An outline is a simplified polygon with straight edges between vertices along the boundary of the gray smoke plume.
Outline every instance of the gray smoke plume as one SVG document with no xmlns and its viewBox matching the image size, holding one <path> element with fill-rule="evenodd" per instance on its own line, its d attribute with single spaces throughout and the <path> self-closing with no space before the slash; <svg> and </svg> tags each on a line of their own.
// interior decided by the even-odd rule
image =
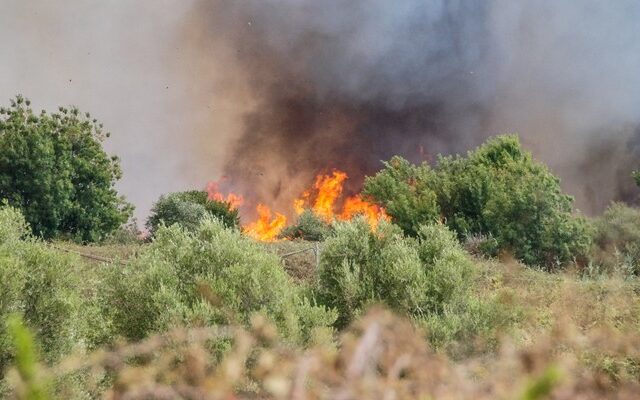
<svg viewBox="0 0 640 400">
<path fill-rule="evenodd" d="M 334 167 L 346 170 L 357 182 L 380 167 L 379 161 L 398 153 L 416 161 L 426 155 L 464 151 L 493 134 L 519 132 L 526 146 L 564 178 L 565 188 L 578 197 L 579 206 L 589 212 L 599 210 L 612 199 L 635 197 L 630 171 L 637 162 L 637 151 L 632 146 L 640 117 L 640 25 L 640 2 L 628 0 L 613 3 L 594 0 L 556 1 L 401 0 L 392 2 L 383 0 L 249 0 L 241 1 L 202 1 L 193 14 L 198 33 L 193 45 L 200 49 L 202 42 L 214 42 L 227 50 L 228 57 L 217 61 L 244 78 L 248 106 L 240 123 L 232 151 L 227 153 L 226 173 L 234 186 L 267 202 L 287 204 L 312 175 Z"/>
<path fill-rule="evenodd" d="M 158 194 L 191 187 L 204 187 L 207 181 L 225 177 L 222 186 L 287 211 L 291 201 L 318 174 L 339 167 L 351 176 L 349 191 L 356 191 L 364 175 L 377 171 L 380 161 L 398 153 L 414 161 L 429 160 L 437 153 L 464 152 L 494 134 L 519 132 L 526 147 L 562 177 L 565 189 L 577 197 L 579 207 L 585 212 L 597 212 L 613 199 L 634 200 L 637 194 L 629 175 L 640 159 L 640 23 L 640 2 L 629 0 L 606 2 L 599 0 L 395 0 L 214 0 L 110 2 L 70 0 L 59 6 L 47 1 L 5 0 L 0 13 L 0 91 L 7 98 L 22 92 L 44 108 L 73 103 L 99 117 L 114 134 L 109 148 L 122 157 L 125 176 L 120 188 L 138 206 L 141 218 Z"/>
</svg>

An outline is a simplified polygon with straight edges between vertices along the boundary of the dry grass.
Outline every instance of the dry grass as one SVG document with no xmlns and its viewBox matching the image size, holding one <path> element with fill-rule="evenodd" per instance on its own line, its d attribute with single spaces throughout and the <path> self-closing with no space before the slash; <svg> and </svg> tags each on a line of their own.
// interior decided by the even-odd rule
<svg viewBox="0 0 640 400">
<path fill-rule="evenodd" d="M 627 378 L 613 379 L 610 373 L 591 368 L 574 355 L 596 348 L 614 357 L 638 360 L 640 344 L 637 332 L 631 335 L 601 331 L 586 334 L 570 324 L 558 325 L 547 334 L 537 337 L 529 345 L 518 347 L 508 340 L 493 357 L 454 363 L 444 355 L 433 352 L 427 345 L 422 332 L 416 331 L 411 323 L 383 310 L 374 309 L 342 334 L 339 349 L 322 344 L 305 350 L 284 346 L 275 335 L 275 330 L 260 317 L 254 318 L 250 329 L 230 328 L 205 328 L 174 331 L 162 336 L 155 336 L 136 344 L 123 344 L 110 351 L 101 351 L 86 357 L 71 358 L 44 373 L 48 377 L 65 375 L 79 371 L 88 371 L 90 379 L 84 382 L 84 389 L 96 396 L 111 399 L 388 399 L 593 399 L 635 399 L 640 391 L 638 380 Z M 212 343 L 226 339 L 234 344 L 220 361 Z M 24 392 L 19 376 L 13 371 L 9 375 L 16 393 Z M 110 377 L 106 390 L 101 389 L 105 375 Z M 71 398 L 73 393 L 62 392 L 60 398 Z"/>
</svg>

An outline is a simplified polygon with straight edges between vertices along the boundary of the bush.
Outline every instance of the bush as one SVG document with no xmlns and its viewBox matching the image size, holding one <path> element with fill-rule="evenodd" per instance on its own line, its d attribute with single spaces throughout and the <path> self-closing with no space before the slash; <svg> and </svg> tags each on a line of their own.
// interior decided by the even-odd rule
<svg viewBox="0 0 640 400">
<path fill-rule="evenodd" d="M 28 326 L 35 332 L 45 360 L 52 361 L 69 352 L 72 346 L 84 343 L 85 324 L 79 313 L 85 308 L 83 300 L 80 296 L 81 290 L 75 267 L 76 260 L 71 256 L 51 250 L 47 245 L 28 236 L 28 229 L 21 214 L 15 209 L 3 206 L 0 210 L 0 342 L 0 371 L 4 369 L 12 355 L 5 324 L 8 316 L 14 314 L 20 315 Z"/>
<path fill-rule="evenodd" d="M 382 221 L 375 233 L 362 217 L 349 222 L 339 222 L 335 224 L 335 232 L 327 239 L 322 253 L 318 275 L 318 294 L 322 303 L 338 311 L 337 327 L 342 328 L 360 314 L 367 305 L 380 302 L 397 311 L 418 318 L 442 312 L 446 304 L 454 298 L 464 294 L 470 282 L 471 263 L 451 231 L 441 225 L 420 226 L 417 238 L 408 238 L 395 226 Z"/>
<path fill-rule="evenodd" d="M 392 159 L 380 173 L 365 180 L 364 194 L 385 208 L 394 221 L 400 225 L 406 233 L 416 235 L 418 225 L 431 222 L 439 215 L 449 227 L 457 233 L 459 239 L 478 234 L 489 235 L 495 239 L 499 249 L 511 251 L 516 258 L 530 265 L 539 265 L 551 269 L 587 254 L 590 244 L 590 229 L 584 218 L 572 215 L 572 198 L 561 192 L 559 181 L 546 167 L 532 160 L 531 154 L 523 150 L 516 136 L 500 136 L 489 141 L 464 157 L 458 156 L 440 157 L 433 171 L 428 165 L 412 166 L 406 161 L 398 158 Z"/>
<path fill-rule="evenodd" d="M 209 200 L 206 192 L 202 191 L 187 191 L 185 192 L 178 192 L 163 196 L 154 204 L 146 224 L 147 228 L 153 236 L 161 224 L 168 226 L 176 224 L 189 231 L 194 231 L 200 223 L 207 215 L 215 217 L 219 219 L 228 227 L 234 228 L 239 226 L 239 218 L 237 210 L 233 209 L 229 203 L 213 200 Z"/>
<path fill-rule="evenodd" d="M 406 234 L 415 235 L 420 225 L 435 222 L 441 216 L 434 185 L 436 177 L 435 171 L 430 168 L 428 164 L 424 163 L 418 166 L 413 165 L 403 158 L 397 156 L 382 164 L 386 167 L 372 177 L 366 177 L 363 188 L 363 193 L 365 197 L 374 201 L 384 207 L 385 211 Z"/>
<path fill-rule="evenodd" d="M 47 238 L 64 236 L 79 241 L 98 241 L 127 221 L 134 208 L 117 195 L 114 185 L 121 176 L 118 158 L 107 155 L 103 149 L 102 143 L 109 133 L 104 133 L 100 124 L 88 114 L 83 114 L 76 108 L 60 108 L 58 113 L 34 113 L 28 100 L 18 95 L 9 108 L 0 108 L 0 199 L 5 199 L 13 206 L 21 210 L 34 234 Z"/>
<path fill-rule="evenodd" d="M 280 238 L 293 239 L 301 239 L 311 241 L 322 241 L 331 233 L 331 225 L 317 215 L 311 210 L 307 209 L 300 214 L 295 224 L 285 228 L 280 234 Z"/>
<path fill-rule="evenodd" d="M 620 203 L 614 203 L 600 217 L 595 220 L 594 245 L 592 252 L 592 261 L 608 271 L 618 270 L 635 275 L 640 275 L 640 210 L 632 208 Z"/>
<path fill-rule="evenodd" d="M 262 313 L 275 323 L 282 335 L 292 342 L 302 342 L 311 339 L 317 329 L 326 328 L 334 321 L 335 315 L 321 307 L 315 306 L 291 280 L 284 271 L 277 256 L 264 250 L 259 243 L 245 237 L 237 229 L 230 229 L 217 219 L 206 218 L 192 233 L 176 225 L 160 228 L 152 245 L 136 260 L 124 268 L 108 268 L 102 292 L 103 302 L 117 333 L 132 339 L 141 339 L 151 332 L 162 331 L 173 325 L 205 325 L 237 322 L 247 325 L 252 314 L 257 312 Z"/>
</svg>

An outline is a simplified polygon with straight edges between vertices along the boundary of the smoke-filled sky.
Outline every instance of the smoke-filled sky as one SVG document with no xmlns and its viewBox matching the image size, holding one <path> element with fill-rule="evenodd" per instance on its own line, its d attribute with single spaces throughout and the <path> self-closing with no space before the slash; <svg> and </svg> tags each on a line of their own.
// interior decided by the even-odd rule
<svg viewBox="0 0 640 400">
<path fill-rule="evenodd" d="M 636 193 L 629 175 L 640 159 L 640 3 L 636 0 L 547 0 L 242 0 L 150 0 L 130 1 L 68 0 L 64 2 L 1 0 L 0 8 L 0 104 L 20 92 L 31 99 L 36 108 L 54 109 L 59 105 L 74 104 L 98 117 L 113 134 L 106 147 L 121 157 L 124 177 L 117 187 L 138 207 L 137 217 L 143 218 L 158 195 L 175 190 L 204 187 L 208 181 L 226 177 L 223 186 L 272 205 L 287 204 L 317 173 L 337 168 L 346 170 L 356 187 L 363 175 L 379 169 L 379 161 L 397 153 L 416 161 L 439 152 L 464 152 L 494 134 L 518 132 L 525 146 L 561 176 L 565 189 L 576 196 L 579 209 L 596 213 L 612 199 L 635 200 Z"/>
</svg>

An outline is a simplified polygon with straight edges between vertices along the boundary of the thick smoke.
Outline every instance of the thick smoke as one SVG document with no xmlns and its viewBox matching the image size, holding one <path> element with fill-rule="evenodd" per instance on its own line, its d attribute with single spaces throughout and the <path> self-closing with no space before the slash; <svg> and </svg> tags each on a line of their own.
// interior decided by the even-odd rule
<svg viewBox="0 0 640 400">
<path fill-rule="evenodd" d="M 235 144 L 227 154 L 226 171 L 232 186 L 271 204 L 286 204 L 315 174 L 335 167 L 344 169 L 357 181 L 380 167 L 379 161 L 398 153 L 415 161 L 438 153 L 462 152 L 493 134 L 519 132 L 526 146 L 564 178 L 565 188 L 578 197 L 579 206 L 589 212 L 599 210 L 612 199 L 635 197 L 630 172 L 638 160 L 636 149 L 631 146 L 640 117 L 640 27 L 640 2 L 629 0 L 603 2 L 598 0 L 552 1 L 399 0 L 249 0 L 241 1 L 203 1 L 195 11 L 188 39 L 196 49 L 204 46 L 227 49 L 224 58 L 218 52 L 207 54 L 244 83 L 242 96 L 233 95 L 247 106 L 238 124 Z"/>
<path fill-rule="evenodd" d="M 182 0 L 99 1 L 68 0 L 61 4 L 45 0 L 5 0 L 0 13 L 0 104 L 19 92 L 31 98 L 36 106 L 53 110 L 59 105 L 74 104 L 98 117 L 113 134 L 107 148 L 121 157 L 125 176 L 118 188 L 136 205 L 141 219 L 160 193 L 203 186 L 209 181 L 226 176 L 223 186 L 284 210 L 316 174 L 338 168 L 348 171 L 355 191 L 363 176 L 380 168 L 379 161 L 398 153 L 414 161 L 431 160 L 436 153 L 464 152 L 494 134 L 518 132 L 526 146 L 563 178 L 564 187 L 577 198 L 580 209 L 597 213 L 612 199 L 634 200 L 637 194 L 629 175 L 640 159 L 640 3 L 635 0 L 518 0 Z"/>
</svg>

